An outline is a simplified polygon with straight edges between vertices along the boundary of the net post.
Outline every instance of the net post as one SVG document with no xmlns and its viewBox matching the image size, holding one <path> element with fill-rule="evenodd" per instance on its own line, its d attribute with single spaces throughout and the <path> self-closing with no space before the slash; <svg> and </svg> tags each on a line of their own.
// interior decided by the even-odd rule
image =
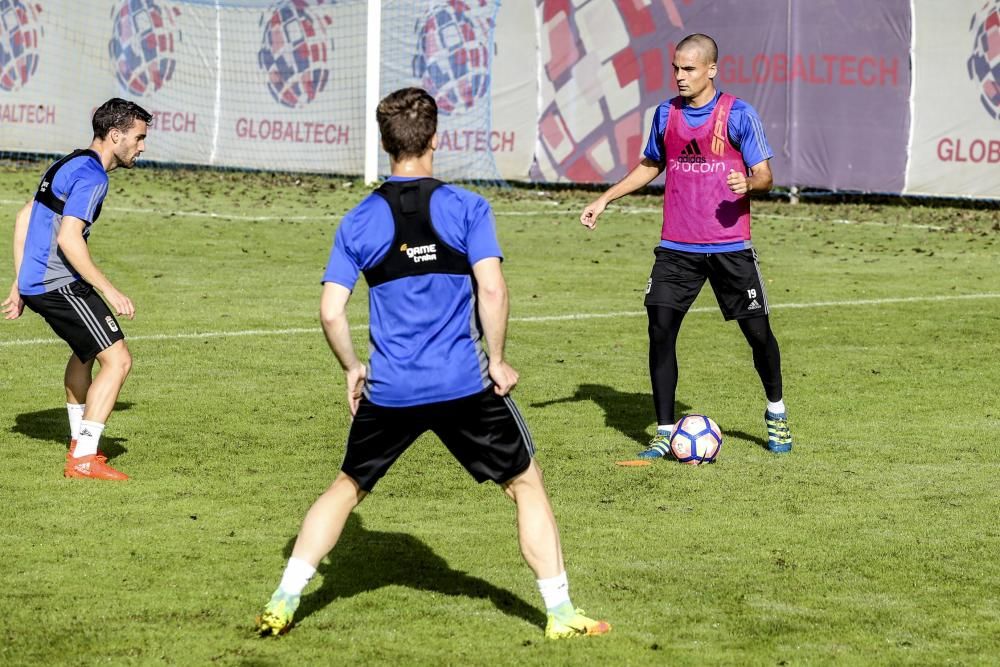
<svg viewBox="0 0 1000 667">
<path fill-rule="evenodd" d="M 365 106 L 364 183 L 369 184 L 375 183 L 377 179 L 379 145 L 375 110 L 379 100 L 380 89 L 381 19 L 381 0 L 369 0 L 367 16 L 366 84 Z"/>
</svg>

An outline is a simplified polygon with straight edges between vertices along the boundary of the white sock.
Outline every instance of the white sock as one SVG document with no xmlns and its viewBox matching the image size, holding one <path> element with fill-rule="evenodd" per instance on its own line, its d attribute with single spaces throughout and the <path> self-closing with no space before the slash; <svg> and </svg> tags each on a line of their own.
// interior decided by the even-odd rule
<svg viewBox="0 0 1000 667">
<path fill-rule="evenodd" d="M 80 426 L 85 409 L 85 404 L 80 404 L 66 403 L 66 405 L 71 433 L 71 439 L 77 439 L 79 434 Z"/>
<path fill-rule="evenodd" d="M 540 592 L 547 610 L 550 610 L 570 601 L 568 589 L 568 580 L 565 571 L 555 577 L 536 580 Z"/>
<path fill-rule="evenodd" d="M 316 569 L 306 561 L 293 557 L 288 560 L 287 566 L 284 571 L 279 587 L 283 591 L 291 595 L 300 595 L 316 572 Z"/>
<path fill-rule="evenodd" d="M 667 424 L 665 425 L 661 424 L 657 426 L 657 432 L 672 432 L 674 428 L 674 424 Z"/>
<path fill-rule="evenodd" d="M 767 410 L 773 414 L 779 415 L 785 413 L 786 409 L 782 398 L 775 402 L 767 401 Z"/>
<path fill-rule="evenodd" d="M 101 423 L 84 420 L 80 422 L 79 432 L 77 436 L 77 445 L 74 454 L 76 458 L 97 454 L 100 438 L 106 425 Z"/>
</svg>

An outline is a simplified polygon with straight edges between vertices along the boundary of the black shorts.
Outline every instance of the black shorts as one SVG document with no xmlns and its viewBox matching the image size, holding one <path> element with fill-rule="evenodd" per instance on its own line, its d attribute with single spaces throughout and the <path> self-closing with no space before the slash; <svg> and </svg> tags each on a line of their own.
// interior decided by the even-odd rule
<svg viewBox="0 0 1000 667">
<path fill-rule="evenodd" d="M 694 302 L 706 279 L 710 282 L 721 310 L 726 320 L 743 319 L 766 315 L 769 311 L 764 284 L 757 261 L 756 251 L 751 248 L 742 250 L 718 253 L 692 253 L 657 247 L 655 251 L 655 260 L 646 290 L 645 306 L 665 306 L 685 313 Z"/>
<path fill-rule="evenodd" d="M 512 479 L 527 469 L 534 454 L 534 446 L 525 423 L 511 397 L 497 397 L 492 387 L 480 393 L 454 400 L 409 407 L 382 407 L 362 398 L 350 430 L 345 457 L 341 470 L 355 480 L 363 490 L 369 491 L 413 442 L 426 431 L 434 432 L 463 467 L 480 483 L 489 480 L 502 484 Z"/>
<path fill-rule="evenodd" d="M 86 362 L 96 357 L 99 353 L 124 337 L 116 318 L 91 285 L 84 281 L 79 280 L 41 295 L 21 295 L 27 307 L 42 316 L 57 335 L 69 344 L 75 355 L 82 361 Z"/>
</svg>

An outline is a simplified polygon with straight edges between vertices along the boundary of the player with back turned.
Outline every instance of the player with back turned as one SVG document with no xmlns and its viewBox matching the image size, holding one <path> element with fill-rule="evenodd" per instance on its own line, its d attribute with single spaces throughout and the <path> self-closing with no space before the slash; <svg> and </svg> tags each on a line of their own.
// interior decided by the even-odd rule
<svg viewBox="0 0 1000 667">
<path fill-rule="evenodd" d="M 631 172 L 586 207 L 580 217 L 581 223 L 592 230 L 609 203 L 648 184 L 661 173 L 666 171 L 662 231 L 644 301 L 648 315 L 649 357 L 657 430 L 647 449 L 638 455 L 644 459 L 668 456 L 670 436 L 675 425 L 675 394 L 678 378 L 676 340 L 684 317 L 706 280 L 710 282 L 726 321 L 735 319 L 752 350 L 754 364 L 763 385 L 767 401 L 764 416 L 768 437 L 767 449 L 778 454 L 791 451 L 792 443 L 783 397 L 779 347 L 770 326 L 767 297 L 750 234 L 750 192 L 767 192 L 773 186 L 769 160 L 773 156 L 757 113 L 748 103 L 715 89 L 718 49 L 714 40 L 700 33 L 686 36 L 677 46 L 672 64 L 679 95 L 657 107 L 643 159 Z"/>
<path fill-rule="evenodd" d="M 143 150 L 151 115 L 135 103 L 115 97 L 99 107 L 92 117 L 93 140 L 88 148 L 75 151 L 53 164 L 44 174 L 34 197 L 16 214 L 13 249 L 16 280 L 1 308 L 6 320 L 19 318 L 25 306 L 41 315 L 57 335 L 68 343 L 72 351 L 64 375 L 70 431 L 70 446 L 63 471 L 66 477 L 124 481 L 128 476 L 108 465 L 105 457 L 98 452 L 100 438 L 133 362 L 119 325 L 104 298 L 118 315 L 133 319 L 135 310 L 132 300 L 116 288 L 92 260 L 87 244 L 93 225 L 97 222 L 109 184 L 108 173 L 118 168 L 132 169 Z M 92 376 L 95 358 L 101 366 L 96 376 Z"/>
<path fill-rule="evenodd" d="M 346 374 L 347 400 L 353 418 L 340 473 L 307 513 L 281 580 L 256 624 L 261 635 L 277 635 L 289 630 L 302 592 L 322 559 L 337 543 L 348 517 L 405 450 L 423 433 L 432 430 L 477 482 L 494 481 L 515 503 L 521 553 L 534 574 L 549 616 L 545 636 L 554 639 L 607 633 L 610 625 L 587 617 L 570 602 L 558 530 L 525 423 L 509 394 L 520 378 L 504 357 L 509 304 L 491 208 L 483 197 L 432 178 L 433 155 L 437 144 L 437 104 L 427 92 L 405 87 L 380 101 L 376 115 L 384 148 L 390 156 L 391 178 L 344 216 L 338 228 L 323 282 L 321 320 L 328 343 Z M 370 359 L 367 367 L 355 356 L 345 308 L 362 272 L 369 287 Z"/>
</svg>

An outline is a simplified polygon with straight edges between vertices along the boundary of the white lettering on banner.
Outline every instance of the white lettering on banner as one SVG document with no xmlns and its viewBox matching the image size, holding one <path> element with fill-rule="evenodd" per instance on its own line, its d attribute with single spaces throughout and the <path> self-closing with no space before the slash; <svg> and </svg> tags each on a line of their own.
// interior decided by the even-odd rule
<svg viewBox="0 0 1000 667">
<path fill-rule="evenodd" d="M 239 139 L 258 141 L 270 141 L 290 143 L 349 144 L 349 125 L 306 121 L 284 121 L 276 119 L 257 119 L 242 117 L 235 122 L 235 134 Z"/>
<path fill-rule="evenodd" d="M 681 160 L 670 160 L 669 170 L 672 172 L 695 173 L 700 173 L 707 174 L 721 172 L 726 170 L 725 164 L 721 162 L 706 163 L 703 157 L 701 162 L 692 162 Z"/>
<path fill-rule="evenodd" d="M 946 138 L 939 140 L 937 147 L 937 156 L 940 161 L 945 162 L 966 163 L 964 162 L 995 164 L 1000 163 L 1000 140 L 973 139 L 964 144 L 961 138 Z"/>
<path fill-rule="evenodd" d="M 48 105 L 18 104 L 0 104 L 0 122 L 16 124 L 53 124 L 56 120 L 56 107 Z"/>
<path fill-rule="evenodd" d="M 458 130 L 441 130 L 438 135 L 438 151 L 480 152 L 512 152 L 515 148 L 516 133 L 512 131 Z"/>
<path fill-rule="evenodd" d="M 197 115 L 193 113 L 156 111 L 149 111 L 153 117 L 149 125 L 150 129 L 160 132 L 172 132 L 195 133 L 197 125 Z"/>
</svg>

